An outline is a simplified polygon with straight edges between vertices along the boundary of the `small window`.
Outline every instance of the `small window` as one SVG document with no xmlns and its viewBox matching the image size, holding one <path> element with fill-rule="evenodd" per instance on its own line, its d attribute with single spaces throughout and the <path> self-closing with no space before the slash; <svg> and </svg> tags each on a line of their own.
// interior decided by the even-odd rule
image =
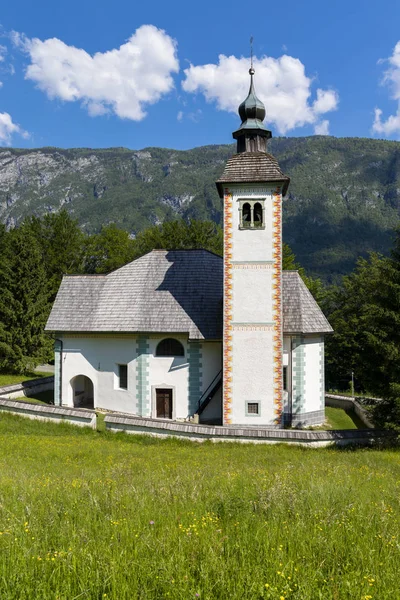
<svg viewBox="0 0 400 600">
<path fill-rule="evenodd" d="M 177 340 L 173 338 L 166 338 L 160 342 L 157 346 L 156 351 L 156 357 L 184 357 L 184 349 L 182 344 Z"/>
<path fill-rule="evenodd" d="M 121 389 L 128 389 L 128 378 L 127 365 L 125 364 L 119 364 L 118 367 L 119 387 Z"/>
<path fill-rule="evenodd" d="M 260 406 L 259 402 L 246 402 L 246 416 L 260 416 Z"/>
<path fill-rule="evenodd" d="M 286 391 L 287 391 L 287 367 L 283 367 L 283 390 Z"/>
</svg>

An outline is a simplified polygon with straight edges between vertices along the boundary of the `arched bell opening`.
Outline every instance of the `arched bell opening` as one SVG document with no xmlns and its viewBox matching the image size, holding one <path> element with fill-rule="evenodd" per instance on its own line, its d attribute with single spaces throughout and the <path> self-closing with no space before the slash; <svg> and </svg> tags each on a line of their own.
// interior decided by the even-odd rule
<svg viewBox="0 0 400 600">
<path fill-rule="evenodd" d="M 257 227 L 262 227 L 263 225 L 263 211 L 261 203 L 257 202 L 254 206 L 254 226 Z"/>
<path fill-rule="evenodd" d="M 82 375 L 78 375 L 71 379 L 70 383 L 72 390 L 73 406 L 79 408 L 83 408 L 94 409 L 94 390 L 93 383 L 89 377 Z"/>
<path fill-rule="evenodd" d="M 245 227 L 251 227 L 251 208 L 250 203 L 247 202 L 243 204 L 242 211 L 242 226 Z"/>
</svg>

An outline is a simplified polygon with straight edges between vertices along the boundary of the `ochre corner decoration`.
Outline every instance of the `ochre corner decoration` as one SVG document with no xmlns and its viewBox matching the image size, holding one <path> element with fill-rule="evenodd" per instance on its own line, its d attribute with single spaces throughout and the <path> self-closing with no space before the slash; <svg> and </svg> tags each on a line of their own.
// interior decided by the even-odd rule
<svg viewBox="0 0 400 600">
<path fill-rule="evenodd" d="M 282 379 L 282 299 L 281 295 L 282 285 L 282 223 L 281 200 L 281 188 L 278 186 L 273 194 L 273 254 L 274 262 L 273 285 L 273 297 L 274 343 L 274 385 L 275 421 L 278 426 L 282 423 L 283 402 Z"/>
<path fill-rule="evenodd" d="M 233 197 L 228 188 L 224 192 L 224 310 L 223 355 L 223 424 L 231 424 L 232 402 L 232 322 L 233 300 L 232 263 L 232 232 L 233 218 L 232 211 Z"/>
</svg>

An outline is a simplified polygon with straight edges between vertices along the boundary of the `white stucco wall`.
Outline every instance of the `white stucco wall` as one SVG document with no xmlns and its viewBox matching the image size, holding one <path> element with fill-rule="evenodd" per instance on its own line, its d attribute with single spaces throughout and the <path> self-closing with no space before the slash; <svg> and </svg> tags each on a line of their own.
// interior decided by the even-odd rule
<svg viewBox="0 0 400 600">
<path fill-rule="evenodd" d="M 116 338 L 102 337 L 71 337 L 63 336 L 62 371 L 62 406 L 74 406 L 73 392 L 71 381 L 76 375 L 84 375 L 92 381 L 94 389 L 94 407 L 136 414 L 136 373 L 135 369 L 136 347 L 136 340 L 133 336 Z M 128 390 L 121 390 L 117 388 L 117 364 L 128 364 Z"/>
<path fill-rule="evenodd" d="M 234 291 L 233 302 L 233 314 L 235 323 L 271 323 L 273 319 L 272 308 L 272 277 L 273 273 L 272 269 L 237 268 L 233 270 L 233 287 Z"/>
<path fill-rule="evenodd" d="M 273 221 L 272 194 L 274 187 L 254 184 L 249 184 L 247 189 L 243 186 L 238 186 L 230 185 L 229 188 L 233 195 L 232 234 L 232 261 L 252 261 L 273 260 L 273 249 L 272 245 L 273 231 Z M 265 200 L 265 229 L 243 230 L 239 230 L 240 219 L 239 208 L 240 200 L 247 198 Z"/>
<path fill-rule="evenodd" d="M 248 185 L 229 185 L 229 191 L 233 194 L 232 205 L 232 287 L 233 294 L 232 323 L 232 397 L 230 419 L 231 424 L 256 425 L 275 425 L 274 371 L 274 360 L 273 301 L 274 250 L 273 193 L 275 185 L 250 184 Z M 258 199 L 264 201 L 264 229 L 240 229 L 240 202 L 248 198 L 254 200 Z M 259 402 L 261 410 L 259 415 L 247 415 L 246 406 L 248 402 Z"/>
<path fill-rule="evenodd" d="M 273 358 L 272 354 L 273 340 L 273 331 L 251 331 L 235 331 L 233 338 L 233 392 L 232 423 L 257 426 L 274 423 L 273 372 Z M 261 408 L 260 415 L 246 416 L 246 402 L 259 402 Z"/>
<path fill-rule="evenodd" d="M 148 409 L 143 416 L 147 416 L 156 417 L 156 388 L 171 388 L 173 391 L 173 408 L 172 419 L 186 418 L 188 410 L 188 367 L 187 336 L 177 334 L 158 337 L 149 336 L 148 343 L 149 347 L 148 368 L 149 391 L 151 394 L 151 401 L 149 404 Z M 172 337 L 180 341 L 184 347 L 185 357 L 156 357 L 156 348 L 159 342 L 166 337 Z"/>
<path fill-rule="evenodd" d="M 293 413 L 298 414 L 311 413 L 324 410 L 324 394 L 325 390 L 324 375 L 324 345 L 323 336 L 311 335 L 294 337 L 292 339 L 293 344 L 292 355 L 292 399 Z"/>
<path fill-rule="evenodd" d="M 94 390 L 94 407 L 144 416 L 156 417 L 156 398 L 155 389 L 160 388 L 168 388 L 173 390 L 173 419 L 185 419 L 190 415 L 189 398 L 189 343 L 186 334 L 143 335 L 145 351 L 138 354 L 138 338 L 134 336 L 58 336 L 63 339 L 62 368 L 62 405 L 74 407 L 73 389 L 70 381 L 78 375 L 84 375 L 92 381 Z M 201 342 L 200 347 L 200 377 L 198 381 L 198 390 L 194 387 L 194 393 L 200 397 L 216 375 L 221 369 L 221 342 Z M 173 337 L 182 343 L 185 353 L 185 357 L 155 357 L 157 344 L 166 337 Z M 118 364 L 128 364 L 128 390 L 118 389 Z"/>
<path fill-rule="evenodd" d="M 323 338 L 311 336 L 313 337 L 305 337 L 304 342 L 305 372 L 305 402 L 304 406 L 305 412 L 311 412 L 320 410 L 324 408 L 324 370 L 323 351 L 324 345 Z"/>
</svg>

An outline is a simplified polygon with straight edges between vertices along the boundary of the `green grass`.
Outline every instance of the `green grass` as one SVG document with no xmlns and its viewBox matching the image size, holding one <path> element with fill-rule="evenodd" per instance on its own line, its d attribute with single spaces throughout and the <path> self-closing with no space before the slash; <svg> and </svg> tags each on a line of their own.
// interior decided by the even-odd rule
<svg viewBox="0 0 400 600">
<path fill-rule="evenodd" d="M 97 431 L 100 432 L 104 432 L 106 431 L 105 418 L 106 414 L 105 413 L 97 412 L 97 421 L 96 419 L 97 427 Z"/>
<path fill-rule="evenodd" d="M 15 399 L 18 401 L 31 403 L 38 404 L 53 404 L 54 400 L 54 390 L 45 390 L 47 391 L 37 392 L 31 396 L 27 397 L 28 396 L 22 396 Z"/>
<path fill-rule="evenodd" d="M 325 407 L 325 412 L 328 425 L 327 429 L 365 429 L 366 426 L 357 415 L 353 412 L 347 412 L 341 408 L 329 407 Z"/>
<path fill-rule="evenodd" d="M 193 600 L 240 600 L 393 600 L 399 597 L 398 575 L 400 532 L 400 452 L 396 450 L 370 450 L 306 449 L 282 445 L 204 444 L 84 430 L 72 426 L 42 423 L 7 414 L 0 414 L 0 599 L 5 600 L 134 600 Z"/>
<path fill-rule="evenodd" d="M 43 377 L 48 377 L 52 375 L 52 373 L 46 372 L 39 372 L 36 371 L 25 374 L 27 375 L 5 374 L 0 374 L 0 387 L 3 386 L 16 384 L 27 381 Z"/>
</svg>

